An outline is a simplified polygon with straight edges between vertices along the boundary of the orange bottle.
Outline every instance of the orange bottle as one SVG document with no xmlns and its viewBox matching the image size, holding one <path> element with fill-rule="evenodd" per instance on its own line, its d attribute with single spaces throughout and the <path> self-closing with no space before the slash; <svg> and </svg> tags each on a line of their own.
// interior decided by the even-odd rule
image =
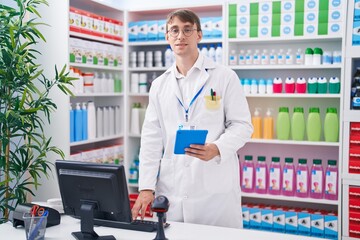
<svg viewBox="0 0 360 240">
<path fill-rule="evenodd" d="M 254 114 L 252 118 L 252 123 L 254 131 L 253 130 L 252 138 L 260 139 L 262 136 L 262 120 L 260 116 L 260 108 L 255 108 L 255 110 Z"/>
<path fill-rule="evenodd" d="M 273 139 L 274 135 L 274 121 L 271 112 L 271 110 L 272 109 L 268 108 L 266 113 L 266 117 L 264 117 L 263 135 L 263 138 L 266 139 Z"/>
</svg>

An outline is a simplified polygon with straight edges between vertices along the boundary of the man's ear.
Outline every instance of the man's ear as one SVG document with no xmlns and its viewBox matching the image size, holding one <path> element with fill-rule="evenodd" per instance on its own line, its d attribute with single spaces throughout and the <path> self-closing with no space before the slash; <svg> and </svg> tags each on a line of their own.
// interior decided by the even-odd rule
<svg viewBox="0 0 360 240">
<path fill-rule="evenodd" d="M 197 43 L 199 43 L 201 41 L 203 36 L 202 31 L 197 31 Z"/>
</svg>

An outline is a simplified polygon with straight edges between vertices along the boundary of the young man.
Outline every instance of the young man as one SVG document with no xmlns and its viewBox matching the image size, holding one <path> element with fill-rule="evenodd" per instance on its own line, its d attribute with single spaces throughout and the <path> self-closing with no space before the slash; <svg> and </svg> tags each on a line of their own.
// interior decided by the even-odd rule
<svg viewBox="0 0 360 240">
<path fill-rule="evenodd" d="M 168 70 L 154 81 L 150 91 L 149 104 L 147 109 L 141 137 L 139 186 L 140 194 L 132 210 L 134 220 L 140 211 L 143 219 L 146 207 L 154 201 L 154 195 L 164 195 L 170 200 L 170 207 L 167 216 L 167 220 L 238 228 L 242 227 L 241 198 L 239 171 L 239 163 L 236 152 L 250 139 L 252 132 L 251 118 L 247 102 L 238 78 L 235 72 L 224 66 L 219 65 L 199 53 L 197 45 L 202 40 L 202 33 L 199 18 L 196 14 L 188 10 L 178 10 L 167 15 L 166 38 L 174 53 L 176 61 Z M 186 149 L 186 155 L 174 155 L 174 148 L 176 132 L 180 125 L 184 128 L 208 129 L 207 141 L 206 145 L 193 145 Z"/>
</svg>

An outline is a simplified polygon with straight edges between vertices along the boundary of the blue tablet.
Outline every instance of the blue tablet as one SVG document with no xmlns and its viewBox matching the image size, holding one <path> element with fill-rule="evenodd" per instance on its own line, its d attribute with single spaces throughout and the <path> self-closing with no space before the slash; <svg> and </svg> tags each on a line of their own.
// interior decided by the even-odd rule
<svg viewBox="0 0 360 240">
<path fill-rule="evenodd" d="M 205 143 L 208 130 L 178 130 L 176 136 L 176 138 L 174 150 L 174 154 L 185 154 L 185 148 L 191 147 L 190 146 L 190 144 L 197 144 L 204 145 Z"/>
</svg>

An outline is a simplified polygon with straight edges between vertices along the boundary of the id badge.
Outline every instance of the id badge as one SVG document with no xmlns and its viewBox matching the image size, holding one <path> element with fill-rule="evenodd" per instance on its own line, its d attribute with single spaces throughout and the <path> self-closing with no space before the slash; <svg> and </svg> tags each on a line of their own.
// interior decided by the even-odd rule
<svg viewBox="0 0 360 240">
<path fill-rule="evenodd" d="M 179 128 L 177 129 L 182 130 L 196 130 L 196 126 L 187 122 L 183 123 L 181 123 L 179 124 Z"/>
</svg>

